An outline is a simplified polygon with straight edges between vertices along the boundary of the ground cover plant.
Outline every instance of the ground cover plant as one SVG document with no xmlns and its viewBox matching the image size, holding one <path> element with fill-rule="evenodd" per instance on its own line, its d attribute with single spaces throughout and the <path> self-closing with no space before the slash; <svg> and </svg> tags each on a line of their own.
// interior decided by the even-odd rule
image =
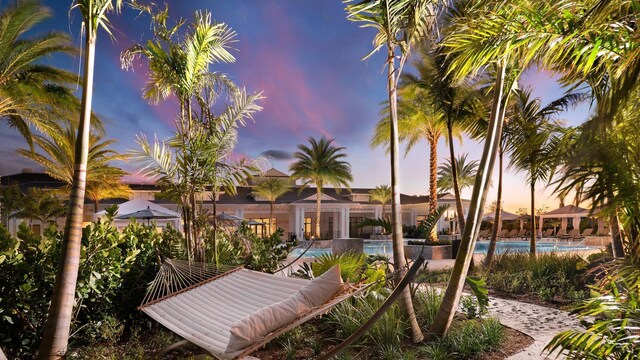
<svg viewBox="0 0 640 360">
<path fill-rule="evenodd" d="M 480 267 L 477 272 L 485 277 L 489 287 L 498 295 L 521 298 L 526 297 L 547 303 L 565 305 L 584 299 L 588 296 L 587 285 L 588 280 L 587 276 L 588 262 L 576 254 L 543 253 L 533 257 L 526 253 L 507 253 L 495 256 L 491 268 Z"/>
</svg>

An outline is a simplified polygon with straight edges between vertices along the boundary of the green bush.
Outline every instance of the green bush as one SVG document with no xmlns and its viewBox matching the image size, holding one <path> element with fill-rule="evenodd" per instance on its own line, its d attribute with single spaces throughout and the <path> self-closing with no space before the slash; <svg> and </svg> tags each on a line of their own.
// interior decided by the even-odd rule
<svg viewBox="0 0 640 360">
<path fill-rule="evenodd" d="M 505 336 L 504 328 L 496 318 L 482 319 L 468 320 L 455 324 L 452 327 L 449 333 L 442 341 L 446 349 L 448 349 L 449 353 L 456 354 L 458 358 L 467 359 L 480 354 L 497 349 L 503 341 Z"/>
<path fill-rule="evenodd" d="M 136 318 L 142 318 L 135 309 L 139 304 L 148 282 L 154 277 L 158 267 L 155 245 L 163 240 L 154 229 L 134 223 L 128 226 L 120 233 L 111 224 L 112 217 L 108 216 L 107 221 L 93 223 L 83 229 L 80 264 L 72 326 L 72 345 L 84 342 L 99 341 L 105 336 L 113 340 L 124 332 L 121 322 Z M 36 350 L 42 335 L 53 287 L 63 234 L 52 225 L 46 229 L 43 236 L 34 235 L 25 224 L 21 224 L 16 238 L 12 238 L 6 230 L 0 226 L 0 320 L 0 332 L 3 336 L 1 345 L 8 355 L 17 358 L 31 357 Z"/>
<path fill-rule="evenodd" d="M 434 321 L 442 301 L 443 295 L 442 293 L 433 288 L 426 288 L 426 289 L 415 292 L 413 297 L 414 309 L 418 321 L 421 327 L 427 330 L 433 321 Z"/>
<path fill-rule="evenodd" d="M 573 254 L 542 253 L 534 258 L 525 253 L 508 253 L 506 254 L 496 255 L 490 271 L 481 270 L 486 278 L 488 286 L 498 292 L 509 294 L 530 294 L 536 296 L 545 301 L 553 301 L 568 302 L 573 301 L 576 293 L 586 289 L 586 275 L 587 263 L 580 256 Z"/>
</svg>

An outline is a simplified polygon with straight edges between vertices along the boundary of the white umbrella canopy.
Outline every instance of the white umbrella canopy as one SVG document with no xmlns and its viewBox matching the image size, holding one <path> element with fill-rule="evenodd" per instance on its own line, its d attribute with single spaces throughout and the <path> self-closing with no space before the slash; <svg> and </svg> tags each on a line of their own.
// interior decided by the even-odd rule
<svg viewBox="0 0 640 360">
<path fill-rule="evenodd" d="M 222 212 L 222 213 L 216 216 L 216 220 L 218 221 L 231 223 L 235 225 L 239 225 L 242 221 L 246 221 L 248 225 L 265 225 L 262 223 L 257 221 L 244 219 L 244 218 Z"/>
<path fill-rule="evenodd" d="M 177 219 L 180 215 L 176 212 L 172 211 L 162 206 L 146 200 L 139 199 L 135 199 L 123 203 L 118 206 L 118 214 L 130 214 L 142 210 L 149 209 L 158 211 L 175 216 Z M 96 213 L 95 212 L 95 216 L 100 217 L 105 216 L 107 211 L 103 210 Z"/>
<path fill-rule="evenodd" d="M 133 218 L 136 219 L 143 219 L 147 220 L 156 219 L 175 219 L 179 217 L 175 215 L 154 209 L 150 209 L 148 206 L 147 209 L 141 210 L 126 214 L 116 216 L 115 219 L 124 219 L 124 220 Z"/>
</svg>

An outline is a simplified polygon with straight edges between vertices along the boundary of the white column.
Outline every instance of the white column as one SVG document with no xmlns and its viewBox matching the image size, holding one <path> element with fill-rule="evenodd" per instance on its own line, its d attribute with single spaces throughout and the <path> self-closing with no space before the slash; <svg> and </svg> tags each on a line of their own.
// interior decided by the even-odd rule
<svg viewBox="0 0 640 360">
<path fill-rule="evenodd" d="M 542 216 L 540 216 L 539 219 L 539 231 L 538 231 L 540 235 L 542 234 L 543 230 L 544 217 Z"/>
<path fill-rule="evenodd" d="M 348 238 L 349 236 L 349 223 L 350 209 L 348 208 L 342 208 L 340 211 L 340 238 Z"/>
<path fill-rule="evenodd" d="M 382 218 L 382 208 L 376 206 L 374 209 L 374 219 L 377 219 Z M 382 227 L 378 226 L 377 226 L 373 228 L 374 233 L 381 233 L 382 231 Z"/>
<path fill-rule="evenodd" d="M 410 208 L 410 219 L 408 224 L 406 225 L 417 225 L 417 220 L 418 211 L 416 208 L 412 208 L 411 210 Z"/>
<path fill-rule="evenodd" d="M 296 214 L 297 221 L 298 225 L 296 230 L 298 234 L 298 238 L 300 239 L 304 239 L 304 234 L 305 228 L 304 230 L 305 218 L 305 209 L 303 208 L 298 208 Z"/>
<path fill-rule="evenodd" d="M 579 229 L 581 216 L 574 216 L 573 219 L 573 228 L 575 229 Z"/>
<path fill-rule="evenodd" d="M 566 230 L 568 225 L 568 218 L 564 217 L 562 218 L 561 219 L 561 229 L 562 229 Z"/>
</svg>

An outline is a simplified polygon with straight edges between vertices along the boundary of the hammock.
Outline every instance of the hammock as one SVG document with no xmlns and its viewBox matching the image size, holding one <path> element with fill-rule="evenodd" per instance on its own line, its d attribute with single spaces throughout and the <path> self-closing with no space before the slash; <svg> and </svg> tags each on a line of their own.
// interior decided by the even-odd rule
<svg viewBox="0 0 640 360">
<path fill-rule="evenodd" d="M 188 262 L 168 259 L 163 264 L 155 280 L 151 283 L 140 309 L 159 323 L 188 341 L 197 345 L 219 359 L 234 359 L 250 354 L 278 336 L 316 317 L 327 313 L 337 304 L 365 290 L 367 285 L 355 287 L 349 284 L 343 284 L 341 290 L 321 305 L 306 309 L 292 321 L 284 324 L 241 349 L 229 349 L 232 327 L 240 321 L 259 311 L 290 298 L 298 293 L 300 289 L 311 283 L 311 280 L 286 277 L 253 271 L 239 267 L 217 267 L 210 264 Z"/>
</svg>

